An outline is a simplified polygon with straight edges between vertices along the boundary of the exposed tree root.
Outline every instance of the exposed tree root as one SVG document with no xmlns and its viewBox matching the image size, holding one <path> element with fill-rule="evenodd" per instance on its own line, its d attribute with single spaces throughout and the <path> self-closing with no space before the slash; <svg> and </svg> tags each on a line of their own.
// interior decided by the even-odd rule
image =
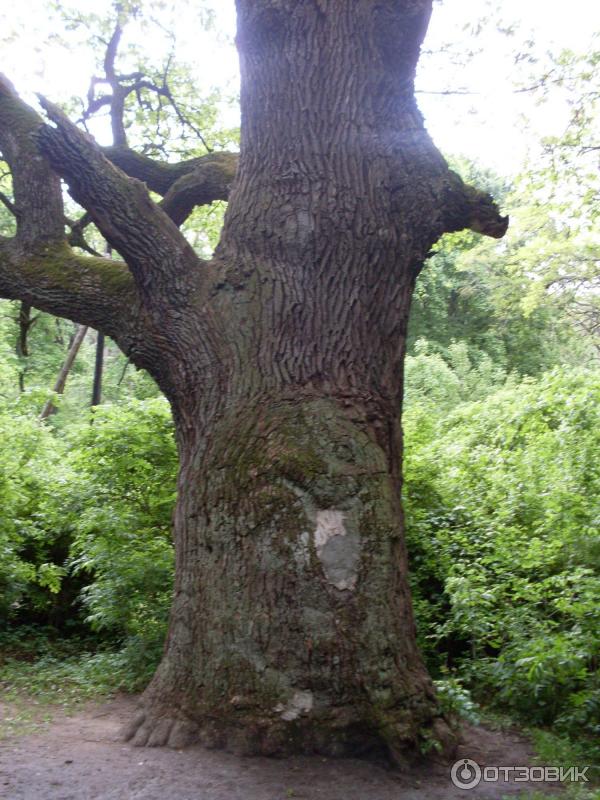
<svg viewBox="0 0 600 800">
<path fill-rule="evenodd" d="M 407 769 L 420 753 L 415 742 L 410 742 L 401 734 L 402 728 L 398 726 L 397 737 L 388 731 L 387 741 L 367 725 L 355 722 L 348 725 L 345 713 L 338 714 L 336 719 L 316 720 L 302 719 L 287 723 L 275 718 L 216 719 L 207 717 L 202 723 L 196 722 L 181 714 L 171 712 L 160 713 L 141 709 L 122 730 L 121 739 L 137 747 L 165 747 L 181 749 L 194 744 L 200 744 L 209 749 L 222 749 L 237 755 L 252 756 L 282 757 L 300 753 L 333 757 L 374 757 L 387 760 L 400 769 Z M 436 718 L 430 727 L 428 740 L 436 742 L 435 750 L 442 758 L 452 758 L 457 742 L 455 734 L 442 718 Z"/>
<path fill-rule="evenodd" d="M 177 750 L 199 741 L 199 727 L 190 720 L 183 717 L 165 715 L 156 715 L 141 709 L 123 729 L 121 733 L 122 740 L 131 742 L 134 747 L 158 747 L 167 746 Z"/>
</svg>

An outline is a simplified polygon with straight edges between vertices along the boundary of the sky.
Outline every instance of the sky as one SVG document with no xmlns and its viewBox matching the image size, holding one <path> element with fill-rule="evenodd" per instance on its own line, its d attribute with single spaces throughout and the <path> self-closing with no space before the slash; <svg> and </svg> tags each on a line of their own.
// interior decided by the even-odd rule
<svg viewBox="0 0 600 800">
<path fill-rule="evenodd" d="M 536 107 L 533 94 L 515 92 L 515 81 L 521 86 L 532 86 L 549 52 L 557 53 L 566 48 L 583 53 L 592 46 L 594 34 L 600 37 L 600 4 L 595 0 L 503 0 L 485 3 L 481 0 L 448 0 L 435 6 L 425 46 L 434 49 L 446 41 L 458 41 L 464 52 L 472 48 L 482 49 L 464 68 L 449 72 L 458 87 L 464 87 L 475 94 L 444 97 L 423 94 L 419 96 L 419 103 L 436 143 L 446 152 L 461 152 L 501 171 L 512 170 L 527 158 L 528 150 L 540 136 L 558 134 L 566 122 L 568 98 L 556 91 L 547 103 Z M 417 86 L 424 90 L 444 89 L 444 79 L 440 76 L 436 58 L 432 55 L 421 60 Z M 476 36 L 464 29 L 486 14 L 491 14 L 491 22 Z M 515 55 L 529 53 L 540 59 L 537 65 L 523 60 L 515 66 Z M 515 28 L 512 35 L 497 32 L 498 25 Z M 531 132 L 528 137 L 522 115 L 529 117 Z M 600 38 L 595 45 L 600 50 Z"/>
<path fill-rule="evenodd" d="M 539 136 L 558 133 L 566 121 L 567 98 L 558 94 L 548 103 L 535 107 L 531 94 L 514 92 L 515 80 L 527 84 L 528 73 L 536 75 L 547 52 L 570 48 L 581 52 L 590 46 L 594 31 L 600 35 L 600 3 L 593 0 L 500 0 L 446 0 L 436 3 L 418 74 L 419 101 L 428 129 L 443 152 L 464 154 L 506 175 L 516 171 Z M 4 0 L 0 14 L 0 68 L 32 103 L 35 90 L 58 102 L 76 94 L 85 94 L 94 66 L 81 33 L 65 32 L 64 40 L 79 40 L 78 47 L 66 48 L 55 39 L 57 29 L 50 0 Z M 216 84 L 235 94 L 238 87 L 237 58 L 233 42 L 235 15 L 233 0 L 205 0 L 215 13 L 214 31 L 206 32 L 198 23 L 197 16 L 180 4 L 172 17 L 163 17 L 163 22 L 178 35 L 178 51 L 193 67 L 198 90 L 207 92 Z M 167 39 L 155 28 L 130 33 L 142 37 L 149 50 L 156 51 Z M 75 7 L 84 14 L 96 13 L 101 17 L 110 0 L 78 0 Z M 454 66 L 436 52 L 450 41 L 462 64 Z M 541 61 L 536 65 L 521 61 L 518 69 L 515 65 L 515 54 L 534 53 Z M 237 120 L 236 110 L 225 111 L 224 120 L 229 125 Z M 465 94 L 441 95 L 448 88 L 466 90 Z M 513 34 L 498 32 L 497 26 L 514 29 Z M 529 128 L 524 124 L 522 114 L 529 116 Z M 473 28 L 481 23 L 481 29 L 476 36 Z M 101 139 L 105 134 L 100 127 L 96 133 Z M 478 52 L 465 60 L 471 49 Z"/>
</svg>

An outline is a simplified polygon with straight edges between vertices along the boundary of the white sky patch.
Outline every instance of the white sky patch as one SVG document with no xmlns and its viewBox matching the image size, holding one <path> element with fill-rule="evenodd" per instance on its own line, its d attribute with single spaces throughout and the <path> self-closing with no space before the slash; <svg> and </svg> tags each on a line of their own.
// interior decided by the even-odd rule
<svg viewBox="0 0 600 800">
<path fill-rule="evenodd" d="M 591 45 L 594 32 L 600 35 L 600 4 L 589 0 L 570 0 L 569 4 L 550 0 L 448 0 L 435 5 L 424 49 L 436 50 L 449 42 L 458 43 L 458 51 L 481 50 L 468 63 L 440 74 L 440 60 L 434 56 L 423 56 L 419 66 L 417 88 L 428 91 L 440 91 L 447 87 L 465 88 L 474 94 L 444 96 L 419 94 L 419 102 L 429 130 L 438 146 L 447 153 L 463 154 L 503 173 L 516 171 L 526 157 L 529 145 L 543 136 L 560 134 L 567 120 L 566 94 L 556 90 L 550 103 L 535 105 L 535 96 L 529 92 L 515 92 L 515 84 L 532 85 L 542 70 L 549 52 L 558 53 L 566 47 L 584 53 Z M 492 20 L 477 35 L 470 29 L 488 14 Z M 529 54 L 538 59 L 538 63 L 529 63 L 525 58 L 515 65 L 516 53 Z M 503 29 L 514 27 L 513 35 L 496 30 L 495 22 Z M 529 119 L 530 127 L 526 127 L 523 115 Z"/>
</svg>

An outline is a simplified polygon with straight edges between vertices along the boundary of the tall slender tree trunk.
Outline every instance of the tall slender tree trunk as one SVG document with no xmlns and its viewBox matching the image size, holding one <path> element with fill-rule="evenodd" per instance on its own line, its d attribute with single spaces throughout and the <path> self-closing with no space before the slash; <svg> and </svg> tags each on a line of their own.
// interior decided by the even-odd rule
<svg viewBox="0 0 600 800">
<path fill-rule="evenodd" d="M 100 405 L 102 398 L 102 385 L 104 358 L 105 338 L 103 333 L 98 332 L 96 341 L 95 358 L 93 381 L 91 400 L 91 406 L 94 407 Z"/>
<path fill-rule="evenodd" d="M 63 394 L 68 376 L 87 333 L 87 326 L 80 325 L 77 329 L 64 362 L 60 370 L 52 390 L 56 394 Z M 57 411 L 56 408 L 50 398 L 45 404 L 40 415 L 40 419 L 44 420 Z"/>
<path fill-rule="evenodd" d="M 127 732 L 136 744 L 179 744 L 194 735 L 207 744 L 256 753 L 288 752 L 355 753 L 384 745 L 398 761 L 425 736 L 452 743 L 415 642 L 400 505 L 402 367 L 411 294 L 420 265 L 441 231 L 440 210 L 428 184 L 443 162 L 427 137 L 413 99 L 412 72 L 428 15 L 427 3 L 311 2 L 279 4 L 238 0 L 239 44 L 242 69 L 242 130 L 241 159 L 213 269 L 218 277 L 212 299 L 218 318 L 228 321 L 220 342 L 218 392 L 172 392 L 181 460 L 178 502 L 174 520 L 177 559 L 175 596 L 164 659 L 144 698 L 144 709 Z"/>
<path fill-rule="evenodd" d="M 19 331 L 16 343 L 16 354 L 19 360 L 18 383 L 20 392 L 24 392 L 25 388 L 25 381 L 26 365 L 25 360 L 29 357 L 28 334 L 36 319 L 31 317 L 32 307 L 29 303 L 21 302 L 19 305 L 19 310 L 17 319 Z"/>
</svg>

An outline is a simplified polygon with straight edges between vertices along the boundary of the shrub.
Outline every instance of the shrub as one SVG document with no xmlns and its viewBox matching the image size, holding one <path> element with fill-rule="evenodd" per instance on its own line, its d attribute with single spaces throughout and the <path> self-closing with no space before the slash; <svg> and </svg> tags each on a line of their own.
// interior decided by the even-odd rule
<svg viewBox="0 0 600 800">
<path fill-rule="evenodd" d="M 498 705 L 531 724 L 551 725 L 570 735 L 596 737 L 600 731 L 598 662 L 600 655 L 597 603 L 600 596 L 600 459 L 600 375 L 589 371 L 557 372 L 504 389 L 482 401 L 462 405 L 445 417 L 433 415 L 430 406 L 414 404 L 406 413 L 405 509 L 419 632 L 432 671 L 452 668 L 482 700 Z"/>
<path fill-rule="evenodd" d="M 177 459 L 168 404 L 160 398 L 97 409 L 93 425 L 86 428 L 79 436 L 73 458 L 77 479 L 69 494 L 73 527 L 70 567 L 75 573 L 85 573 L 90 581 L 81 593 L 88 621 L 95 630 L 110 634 L 126 645 L 127 650 L 145 674 L 157 661 L 166 630 L 166 623 L 171 600 L 174 563 L 170 526 L 176 490 L 175 486 Z"/>
</svg>

